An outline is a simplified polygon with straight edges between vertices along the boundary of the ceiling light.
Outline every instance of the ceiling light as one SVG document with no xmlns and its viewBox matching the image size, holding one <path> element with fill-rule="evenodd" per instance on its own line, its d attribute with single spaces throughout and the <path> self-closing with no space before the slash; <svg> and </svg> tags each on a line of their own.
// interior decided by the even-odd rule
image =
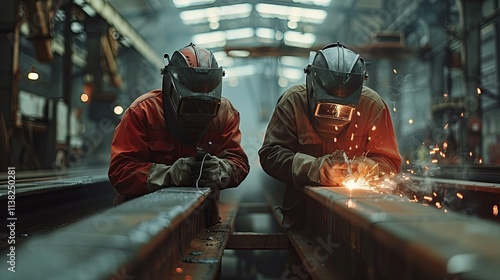
<svg viewBox="0 0 500 280">
<path fill-rule="evenodd" d="M 302 79 L 305 77 L 304 73 L 302 69 L 292 68 L 291 68 L 285 67 L 287 68 L 282 68 L 280 71 L 281 76 L 287 78 L 288 80 L 292 80 L 297 81 Z"/>
<path fill-rule="evenodd" d="M 240 39 L 249 38 L 254 36 L 254 29 L 252 28 L 242 28 L 238 29 L 230 29 L 226 31 L 225 32 L 227 41 L 228 40 L 233 40 Z"/>
<path fill-rule="evenodd" d="M 297 29 L 298 25 L 299 24 L 295 21 L 290 20 L 287 24 L 288 28 L 293 29 Z"/>
<path fill-rule="evenodd" d="M 213 32 L 203 33 L 196 34 L 192 36 L 192 42 L 197 45 L 207 48 L 221 47 L 225 46 L 228 40 L 236 40 L 241 39 L 250 38 L 254 36 L 254 28 L 242 28 L 240 29 L 234 29 L 223 31 L 217 31 Z"/>
<path fill-rule="evenodd" d="M 172 0 L 173 5 L 177 8 L 183 8 L 191 6 L 207 4 L 211 4 L 215 2 L 215 0 Z"/>
<path fill-rule="evenodd" d="M 327 16 L 327 12 L 323 10 L 319 9 L 314 9 L 294 7 L 285 6 L 281 5 L 265 4 L 258 3 L 260 4 L 256 4 L 256 10 L 262 17 L 269 18 L 277 18 L 285 20 L 293 20 L 299 22 L 307 22 L 319 24 L 323 23 Z"/>
<path fill-rule="evenodd" d="M 283 56 L 279 58 L 279 63 L 284 65 L 296 67 L 303 67 L 307 65 L 307 60 L 301 57 L 289 56 Z"/>
<path fill-rule="evenodd" d="M 288 31 L 284 33 L 284 42 L 286 45 L 304 48 L 308 48 L 312 46 L 316 39 L 315 35 L 311 33 L 304 33 L 293 31 Z"/>
<path fill-rule="evenodd" d="M 217 32 L 202 33 L 193 35 L 192 38 L 192 42 L 196 45 L 201 46 L 199 47 L 210 48 L 221 47 L 225 46 L 226 42 L 226 37 L 225 32 L 221 31 L 215 31 Z"/>
<path fill-rule="evenodd" d="M 255 32 L 255 35 L 258 37 L 266 39 L 274 39 L 275 37 L 275 31 L 274 29 L 266 28 L 257 28 Z"/>
<path fill-rule="evenodd" d="M 232 50 L 228 52 L 228 55 L 234 57 L 248 57 L 250 56 L 250 52 L 245 50 Z"/>
<path fill-rule="evenodd" d="M 28 74 L 27 76 L 29 80 L 33 80 L 34 81 L 39 79 L 39 75 L 37 71 L 36 71 L 34 66 L 32 66 L 31 70 Z"/>
<path fill-rule="evenodd" d="M 241 4 L 221 6 L 208 8 L 185 11 L 180 12 L 179 15 L 184 24 L 190 25 L 191 24 L 197 24 L 223 20 L 245 18 L 250 16 L 253 9 L 252 5 L 248 3 L 244 3 L 246 4 Z"/>
<path fill-rule="evenodd" d="M 311 5 L 322 6 L 326 7 L 330 5 L 332 1 L 330 0 L 293 0 L 293 2 L 298 3 Z"/>
<path fill-rule="evenodd" d="M 220 25 L 218 21 L 213 21 L 215 22 L 210 22 L 209 24 L 209 28 L 213 30 L 218 29 Z"/>
</svg>

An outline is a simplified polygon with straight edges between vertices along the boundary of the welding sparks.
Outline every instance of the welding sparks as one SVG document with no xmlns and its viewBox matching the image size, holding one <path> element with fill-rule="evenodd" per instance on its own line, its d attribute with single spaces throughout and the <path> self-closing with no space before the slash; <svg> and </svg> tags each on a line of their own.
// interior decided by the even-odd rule
<svg viewBox="0 0 500 280">
<path fill-rule="evenodd" d="M 457 192 L 456 196 L 461 199 L 463 199 L 464 198 L 463 194 L 462 194 L 459 192 Z"/>
<path fill-rule="evenodd" d="M 347 202 L 348 209 L 349 208 L 354 208 L 356 207 L 356 203 L 351 199 L 350 198 Z"/>
<path fill-rule="evenodd" d="M 480 95 L 482 94 L 482 92 L 481 88 L 478 87 L 476 90 L 477 94 Z"/>
<path fill-rule="evenodd" d="M 413 124 L 414 123 L 413 119 L 409 119 L 409 122 L 408 120 L 409 124 Z"/>
<path fill-rule="evenodd" d="M 353 178 L 347 178 L 346 176 L 346 178 L 343 183 L 344 183 L 344 186 L 350 190 L 357 189 L 370 189 L 370 185 L 363 179 L 360 179 L 356 180 Z"/>
</svg>

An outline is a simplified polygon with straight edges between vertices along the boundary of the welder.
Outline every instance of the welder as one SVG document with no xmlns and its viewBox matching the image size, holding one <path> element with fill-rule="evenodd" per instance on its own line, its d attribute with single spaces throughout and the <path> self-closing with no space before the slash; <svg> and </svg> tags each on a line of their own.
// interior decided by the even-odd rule
<svg viewBox="0 0 500 280">
<path fill-rule="evenodd" d="M 361 180 L 375 184 L 388 176 L 392 176 L 400 172 L 402 160 L 399 151 L 388 106 L 376 91 L 364 85 L 364 81 L 368 78 L 365 59 L 339 42 L 326 45 L 320 50 L 311 54 L 309 64 L 305 67 L 306 83 L 292 86 L 281 95 L 268 125 L 262 146 L 259 151 L 260 163 L 266 173 L 286 184 L 282 206 L 285 230 L 292 228 L 302 228 L 307 209 L 304 195 L 301 189 L 305 186 L 343 186 L 346 176 L 355 180 Z"/>
<path fill-rule="evenodd" d="M 240 116 L 238 112 L 228 99 L 221 96 L 224 71 L 218 64 L 212 51 L 190 44 L 172 53 L 172 57 L 164 55 L 168 63 L 162 70 L 163 79 L 162 88 L 153 90 L 138 97 L 127 109 L 115 131 L 112 142 L 110 167 L 108 172 L 109 178 L 115 189 L 114 205 L 116 205 L 163 188 L 172 186 L 209 187 L 213 189 L 208 206 L 212 211 L 206 216 L 207 226 L 215 224 L 221 219 L 218 210 L 219 191 L 226 188 L 237 187 L 245 178 L 250 170 L 247 156 L 241 145 Z"/>
</svg>

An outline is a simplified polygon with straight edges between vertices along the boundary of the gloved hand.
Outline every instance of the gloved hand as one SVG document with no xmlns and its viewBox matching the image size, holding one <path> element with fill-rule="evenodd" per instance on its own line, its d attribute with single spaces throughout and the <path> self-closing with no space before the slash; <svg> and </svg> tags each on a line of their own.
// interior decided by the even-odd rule
<svg viewBox="0 0 500 280">
<path fill-rule="evenodd" d="M 175 161 L 168 170 L 165 178 L 164 185 L 187 186 L 192 186 L 193 184 L 192 166 L 195 162 L 195 159 L 192 157 L 185 158 L 180 158 Z"/>
<path fill-rule="evenodd" d="M 343 186 L 343 181 L 347 172 L 348 165 L 345 161 L 343 157 L 340 153 L 344 153 L 340 151 L 337 151 L 332 154 L 325 155 L 316 159 L 313 163 L 308 173 L 310 180 L 324 186 Z"/>
<path fill-rule="evenodd" d="M 362 179 L 366 181 L 370 181 L 377 178 L 379 175 L 380 171 L 378 163 L 367 157 L 363 156 L 359 156 L 354 158 L 351 162 L 352 175 L 354 176 L 355 180 Z"/>
<path fill-rule="evenodd" d="M 226 188 L 229 183 L 230 178 L 231 174 L 231 166 L 226 160 L 213 156 L 207 153 L 202 158 L 194 163 L 192 167 L 192 172 L 194 179 L 195 185 L 198 179 L 198 186 L 205 186 L 220 189 Z"/>
</svg>

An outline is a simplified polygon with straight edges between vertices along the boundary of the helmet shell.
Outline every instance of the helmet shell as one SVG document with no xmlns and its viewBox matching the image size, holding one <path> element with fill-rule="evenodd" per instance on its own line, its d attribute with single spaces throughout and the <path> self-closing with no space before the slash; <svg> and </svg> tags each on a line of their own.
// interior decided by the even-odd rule
<svg viewBox="0 0 500 280">
<path fill-rule="evenodd" d="M 339 43 L 334 43 L 326 46 L 316 53 L 311 63 L 305 68 L 309 115 L 310 120 L 319 135 L 325 140 L 332 140 L 334 136 L 341 132 L 341 128 L 345 127 L 350 120 L 353 111 L 359 101 L 364 82 L 367 76 L 366 71 L 366 65 L 364 59 L 358 54 Z M 332 114 L 324 114 L 329 111 Z M 330 110 L 324 108 L 334 108 Z"/>
<path fill-rule="evenodd" d="M 168 63 L 162 71 L 163 77 L 162 91 L 163 97 L 163 105 L 166 122 L 174 136 L 186 144 L 195 143 L 202 137 L 206 129 L 208 123 L 217 115 L 220 105 L 221 99 L 223 70 L 218 64 L 212 52 L 204 48 L 198 47 L 191 43 L 191 44 L 174 52 Z"/>
</svg>

